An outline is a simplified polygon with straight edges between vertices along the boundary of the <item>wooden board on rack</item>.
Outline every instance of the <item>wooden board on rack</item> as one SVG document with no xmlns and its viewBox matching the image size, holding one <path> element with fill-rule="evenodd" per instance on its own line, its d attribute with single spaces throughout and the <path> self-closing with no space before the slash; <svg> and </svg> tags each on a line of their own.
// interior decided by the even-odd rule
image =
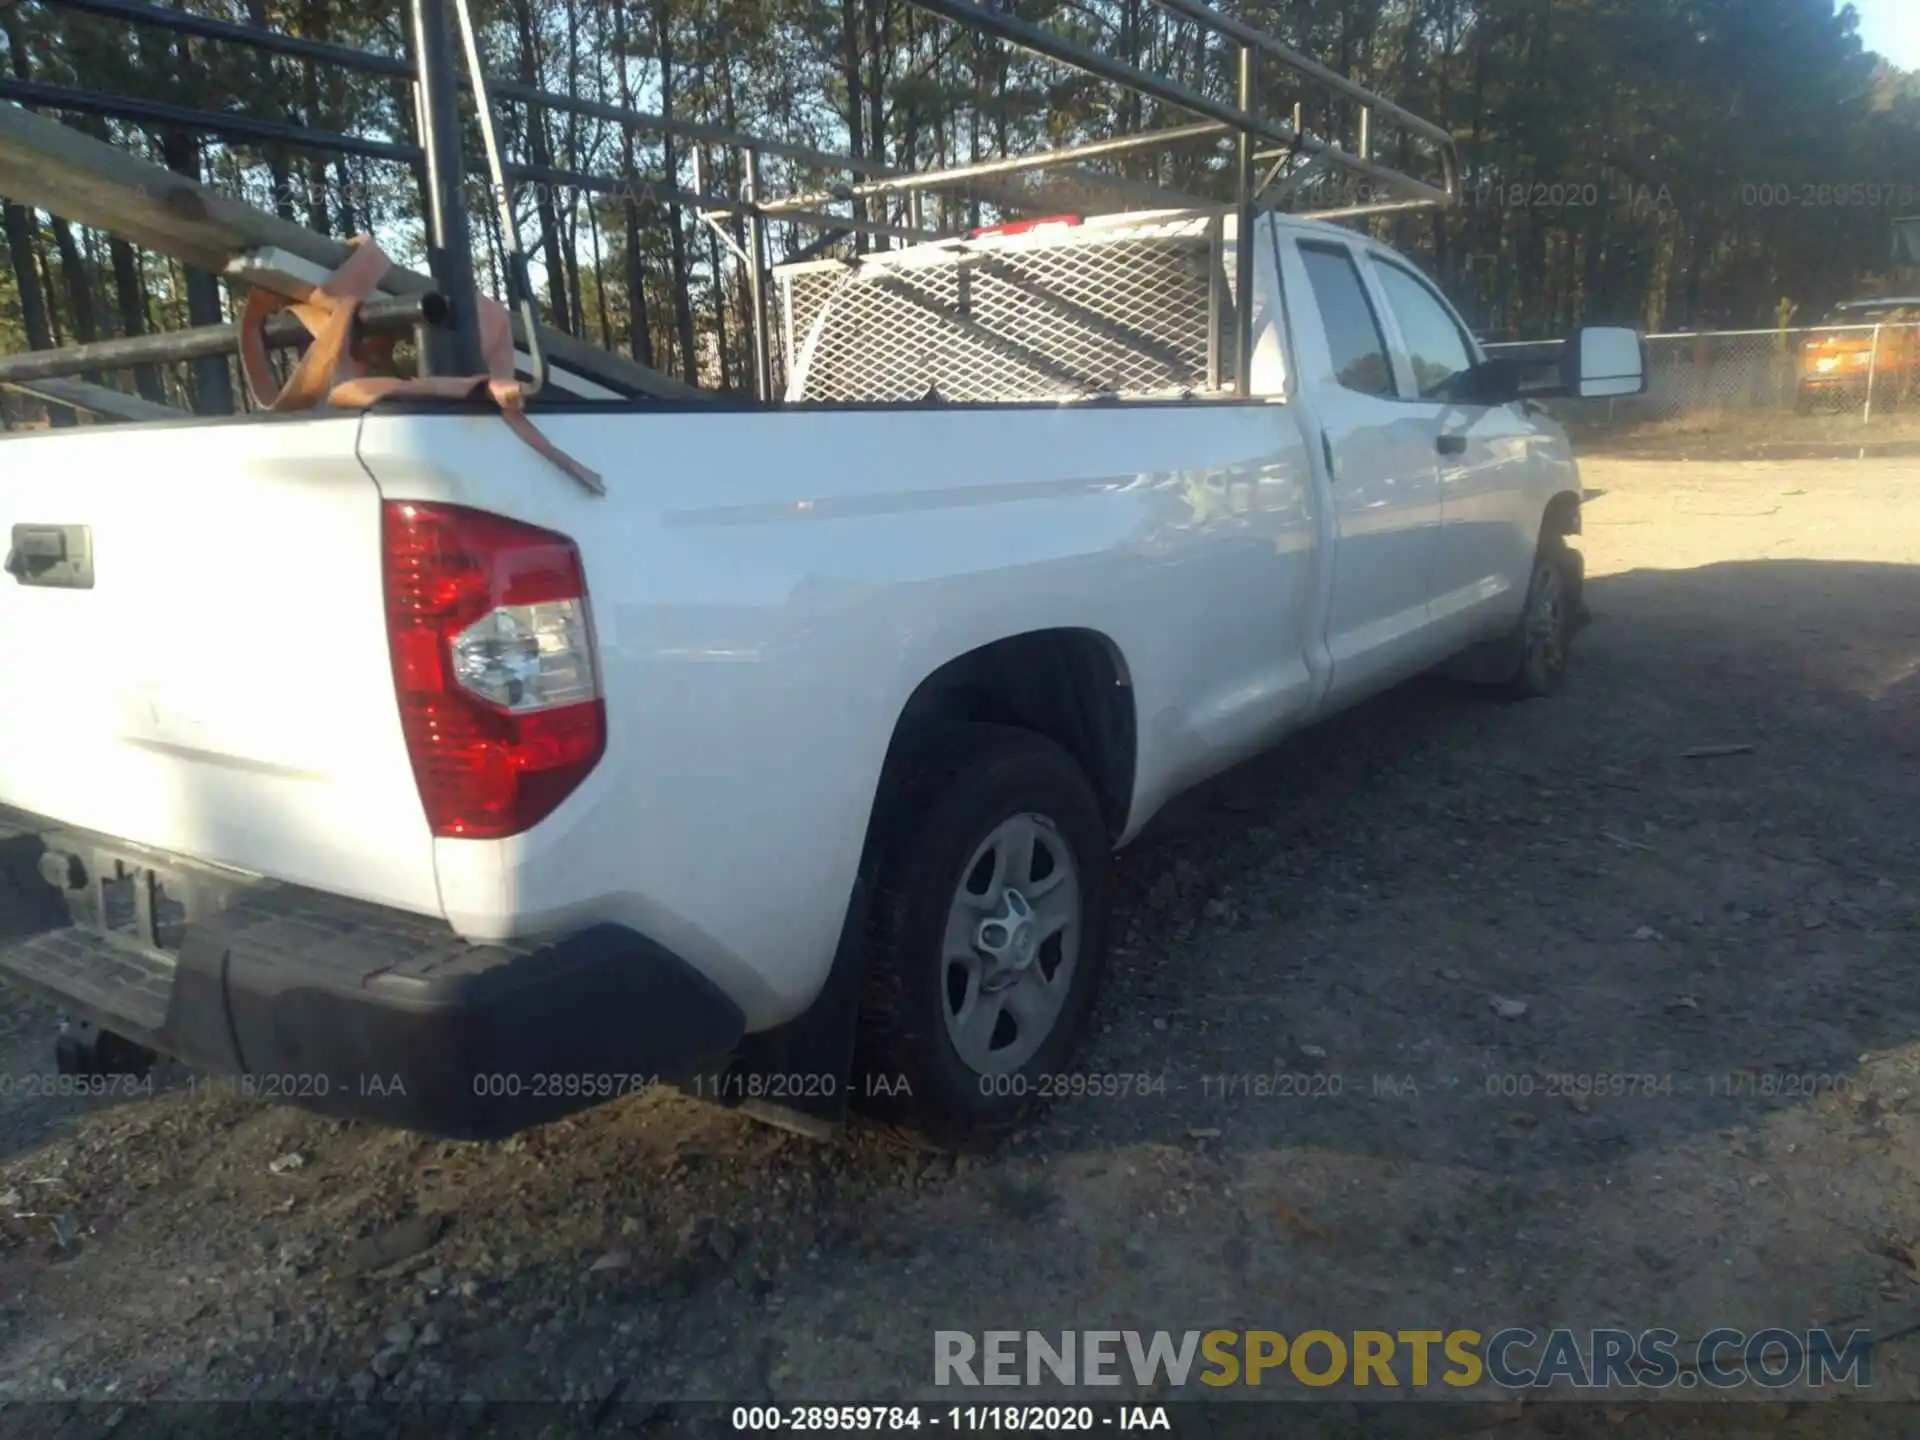
<svg viewBox="0 0 1920 1440">
<path fill-rule="evenodd" d="M 0 196 L 112 234 L 216 275 L 227 271 L 238 257 L 265 249 L 277 249 L 328 272 L 338 267 L 348 255 L 347 246 L 13 104 L 0 102 Z M 557 368 L 591 382 L 594 393 L 679 400 L 711 398 L 709 393 L 581 340 L 542 327 L 540 345 Z M 384 278 L 381 289 L 396 295 L 430 294 L 434 284 L 426 275 L 396 267 Z M 566 389 L 566 373 L 555 373 L 555 389 Z M 525 337 L 516 315 L 515 335 L 524 349 Z"/>
</svg>

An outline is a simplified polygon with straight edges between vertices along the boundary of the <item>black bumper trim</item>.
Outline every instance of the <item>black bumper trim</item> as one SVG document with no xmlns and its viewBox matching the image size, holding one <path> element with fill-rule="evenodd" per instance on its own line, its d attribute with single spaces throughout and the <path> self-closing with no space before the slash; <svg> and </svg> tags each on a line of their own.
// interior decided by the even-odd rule
<svg viewBox="0 0 1920 1440">
<path fill-rule="evenodd" d="M 222 909 L 187 923 L 176 953 L 146 952 L 148 973 L 166 993 L 162 1019 L 149 983 L 139 1006 L 116 1004 L 108 970 L 127 964 L 128 944 L 73 925 L 58 892 L 38 874 L 47 845 L 13 812 L 0 814 L 16 831 L 0 842 L 0 976 L 23 984 L 109 1028 L 206 1071 L 255 1077 L 253 1091 L 316 1111 L 463 1139 L 500 1137 L 722 1062 L 740 1042 L 745 1022 L 737 1005 L 684 959 L 627 927 L 600 923 L 540 945 L 473 945 L 460 940 L 446 923 L 273 882 L 236 888 Z"/>
</svg>

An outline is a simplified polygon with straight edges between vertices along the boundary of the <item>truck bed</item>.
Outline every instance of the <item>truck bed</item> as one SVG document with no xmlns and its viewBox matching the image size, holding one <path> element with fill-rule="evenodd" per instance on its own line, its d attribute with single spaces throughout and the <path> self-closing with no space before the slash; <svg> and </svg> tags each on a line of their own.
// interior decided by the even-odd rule
<svg viewBox="0 0 1920 1440">
<path fill-rule="evenodd" d="M 288 425 L 127 427 L 13 440 L 0 484 L 0 535 L 14 525 L 89 527 L 95 568 L 91 590 L 0 584 L 0 660 L 35 682 L 37 701 L 0 717 L 0 804 L 207 864 L 441 919 L 470 942 L 524 940 L 603 920 L 630 926 L 689 958 L 739 1001 L 753 1028 L 786 1019 L 812 997 L 834 949 L 841 913 L 816 897 L 849 892 L 892 725 L 918 682 L 953 656 L 1026 629 L 1085 628 L 1121 643 L 1142 693 L 1179 698 L 1150 717 L 1140 740 L 1140 819 L 1184 783 L 1192 768 L 1259 745 L 1277 693 L 1309 705 L 1313 678 L 1290 626 L 1308 611 L 1316 512 L 1305 447 L 1281 406 L 1103 405 L 721 414 L 580 408 L 541 416 L 551 440 L 607 477 L 603 500 L 569 483 L 486 413 L 385 413 Z M 582 555 L 608 718 L 605 757 L 551 816 L 528 832 L 493 840 L 431 834 L 401 728 L 382 602 L 381 505 L 415 501 L 468 507 L 574 538 Z M 1227 692 L 1195 638 L 1260 655 L 1266 693 Z M 1261 603 L 1223 615 L 1204 600 L 1234 576 Z"/>
</svg>

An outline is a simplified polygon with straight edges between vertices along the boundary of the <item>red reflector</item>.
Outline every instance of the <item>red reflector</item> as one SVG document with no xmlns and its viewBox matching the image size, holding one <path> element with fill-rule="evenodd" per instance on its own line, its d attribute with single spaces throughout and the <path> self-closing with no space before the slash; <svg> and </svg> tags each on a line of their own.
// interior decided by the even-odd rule
<svg viewBox="0 0 1920 1440">
<path fill-rule="evenodd" d="M 991 236 L 1009 236 L 1023 234 L 1043 227 L 1066 226 L 1076 226 L 1083 223 L 1083 217 L 1076 214 L 1063 214 L 994 226 L 977 228 L 971 231 L 969 238 L 976 239 Z"/>
<path fill-rule="evenodd" d="M 390 651 L 403 731 L 424 808 L 434 835 L 497 839 L 527 830 L 551 813 L 596 765 L 605 748 L 605 712 L 595 684 L 591 700 L 514 710 L 488 701 L 458 681 L 453 645 L 472 625 L 507 607 L 534 607 L 569 602 L 583 612 L 587 593 L 577 548 L 566 537 L 466 507 L 388 501 L 383 506 L 384 575 Z M 576 660 L 591 673 L 591 655 Z"/>
</svg>

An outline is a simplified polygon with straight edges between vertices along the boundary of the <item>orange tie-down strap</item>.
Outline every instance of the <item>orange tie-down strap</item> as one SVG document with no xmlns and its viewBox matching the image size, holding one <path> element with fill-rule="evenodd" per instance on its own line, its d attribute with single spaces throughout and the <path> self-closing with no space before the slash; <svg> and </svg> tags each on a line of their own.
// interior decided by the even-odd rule
<svg viewBox="0 0 1920 1440">
<path fill-rule="evenodd" d="M 368 236 L 351 240 L 349 258 L 302 302 L 260 289 L 251 290 L 240 324 L 240 356 L 243 373 L 256 403 L 273 412 L 306 409 L 324 402 L 345 408 L 365 409 L 390 396 L 464 400 L 484 390 L 497 406 L 503 419 L 526 444 L 593 492 L 605 493 L 601 476 L 555 447 L 525 415 L 525 391 L 515 376 L 512 332 L 508 312 L 490 297 L 478 296 L 479 334 L 487 375 L 404 378 L 366 376 L 364 357 L 353 352 L 353 319 L 360 305 L 376 291 L 392 262 Z M 268 362 L 264 329 L 267 318 L 282 310 L 291 310 L 313 338 L 283 387 Z"/>
</svg>

